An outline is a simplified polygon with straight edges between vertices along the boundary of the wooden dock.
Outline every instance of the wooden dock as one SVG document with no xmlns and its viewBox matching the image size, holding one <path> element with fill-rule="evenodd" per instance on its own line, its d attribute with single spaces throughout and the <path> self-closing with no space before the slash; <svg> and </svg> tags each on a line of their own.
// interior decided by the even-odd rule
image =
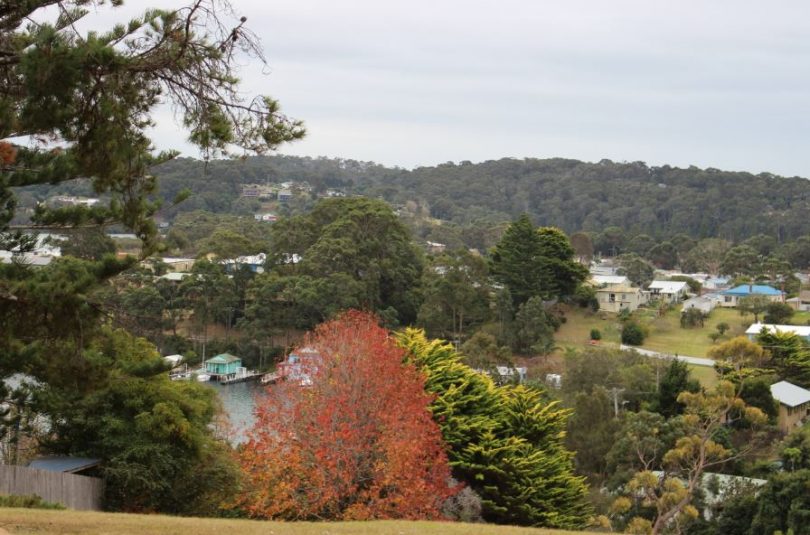
<svg viewBox="0 0 810 535">
<path fill-rule="evenodd" d="M 278 371 L 274 372 L 267 373 L 262 375 L 260 381 L 262 385 L 272 384 L 276 382 L 282 378 L 282 376 Z"/>
<path fill-rule="evenodd" d="M 231 384 L 250 381 L 259 379 L 262 375 L 262 374 L 254 370 L 250 370 L 243 373 L 235 374 L 223 375 L 219 376 L 219 383 L 223 385 Z"/>
</svg>

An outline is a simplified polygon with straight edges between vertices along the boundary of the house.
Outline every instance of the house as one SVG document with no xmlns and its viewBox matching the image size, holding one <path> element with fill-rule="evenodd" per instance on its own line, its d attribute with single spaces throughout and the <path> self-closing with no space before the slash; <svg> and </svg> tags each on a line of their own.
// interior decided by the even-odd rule
<svg viewBox="0 0 810 535">
<path fill-rule="evenodd" d="M 290 201 L 293 197 L 293 194 L 291 190 L 287 189 L 283 189 L 278 192 L 277 197 L 279 202 L 286 202 Z"/>
<path fill-rule="evenodd" d="M 170 272 L 160 277 L 160 279 L 166 280 L 170 282 L 178 283 L 183 281 L 186 277 L 191 276 L 191 273 L 183 272 Z"/>
<path fill-rule="evenodd" d="M 719 304 L 724 307 L 737 307 L 740 299 L 753 296 L 764 296 L 773 302 L 782 302 L 784 295 L 781 291 L 766 285 L 744 284 L 727 290 L 721 291 L 722 300 Z"/>
<path fill-rule="evenodd" d="M 770 333 L 776 333 L 785 334 L 783 333 L 795 334 L 806 341 L 810 342 L 810 326 L 779 325 L 771 324 L 754 323 L 747 329 L 745 333 L 750 340 L 754 340 L 759 333 L 764 329 Z"/>
<path fill-rule="evenodd" d="M 705 279 L 702 283 L 704 289 L 713 291 L 727 289 L 729 285 L 730 279 L 726 277 L 710 277 Z"/>
<path fill-rule="evenodd" d="M 600 306 L 600 310 L 617 313 L 625 310 L 634 311 L 645 302 L 644 296 L 641 289 L 627 285 L 616 285 L 596 289 L 596 296 Z"/>
<path fill-rule="evenodd" d="M 52 472 L 68 473 L 82 475 L 86 475 L 93 469 L 102 464 L 100 459 L 60 456 L 47 456 L 32 460 L 27 466 L 30 468 Z"/>
<path fill-rule="evenodd" d="M 800 311 L 810 311 L 810 290 L 802 290 L 798 297 L 787 299 L 785 302 L 793 308 Z"/>
<path fill-rule="evenodd" d="M 170 364 L 172 369 L 177 368 L 183 360 L 184 358 L 182 355 L 177 354 L 173 355 L 164 356 L 163 359 L 167 364 Z"/>
<path fill-rule="evenodd" d="M 593 285 L 600 287 L 613 286 L 629 286 L 630 284 L 629 280 L 626 276 L 618 275 L 614 275 L 592 274 L 590 279 Z"/>
<path fill-rule="evenodd" d="M 256 221 L 273 223 L 277 221 L 278 218 L 279 217 L 272 213 L 257 213 L 253 215 Z"/>
<path fill-rule="evenodd" d="M 277 369 L 279 376 L 300 386 L 310 386 L 314 383 L 312 376 L 317 373 L 321 358 L 320 353 L 315 349 L 311 347 L 305 347 L 291 352 L 284 361 L 278 365 Z"/>
<path fill-rule="evenodd" d="M 699 310 L 705 314 L 709 314 L 718 304 L 718 296 L 715 294 L 709 294 L 701 296 L 696 296 L 686 300 L 683 302 L 681 312 L 685 312 L 690 309 L 694 308 Z"/>
<path fill-rule="evenodd" d="M 772 397 L 779 403 L 778 426 L 783 433 L 788 433 L 796 427 L 801 425 L 803 421 L 810 413 L 810 391 L 795 385 L 786 381 L 781 381 L 770 386 Z"/>
<path fill-rule="evenodd" d="M 518 384 L 522 383 L 527 379 L 527 367 L 496 366 L 493 375 L 497 383 L 502 384 L 517 382 Z"/>
<path fill-rule="evenodd" d="M 159 259 L 167 265 L 167 269 L 172 272 L 190 272 L 195 262 L 194 258 L 166 257 Z"/>
<path fill-rule="evenodd" d="M 440 254 L 444 252 L 446 248 L 446 245 L 442 243 L 427 241 L 426 244 L 428 253 L 433 254 Z"/>
<path fill-rule="evenodd" d="M 671 304 L 679 302 L 687 296 L 688 286 L 686 282 L 682 281 L 673 281 L 655 280 L 648 286 L 648 292 L 651 299 L 659 299 Z"/>
<path fill-rule="evenodd" d="M 221 261 L 225 268 L 226 272 L 232 273 L 245 265 L 252 273 L 263 273 L 266 260 L 266 253 L 260 253 L 256 255 L 241 256 L 234 259 L 228 259 Z"/>
<path fill-rule="evenodd" d="M 236 374 L 241 365 L 241 359 L 233 355 L 227 353 L 223 353 L 205 361 L 205 372 L 213 376 L 218 376 Z"/>
</svg>

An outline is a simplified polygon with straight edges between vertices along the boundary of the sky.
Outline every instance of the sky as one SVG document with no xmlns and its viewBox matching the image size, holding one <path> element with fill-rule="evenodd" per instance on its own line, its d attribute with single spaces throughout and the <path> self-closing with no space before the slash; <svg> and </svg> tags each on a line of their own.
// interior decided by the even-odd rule
<svg viewBox="0 0 810 535">
<path fill-rule="evenodd" d="M 652 165 L 699 166 L 810 177 L 810 67 L 810 1 L 693 0 L 569 0 L 565 2 L 518 0 L 481 1 L 477 0 L 231 0 L 237 14 L 248 17 L 247 25 L 260 37 L 269 64 L 246 63 L 242 75 L 246 92 L 269 94 L 280 101 L 284 112 L 307 123 L 307 139 L 281 148 L 283 154 L 340 157 L 410 167 L 466 160 L 475 162 L 506 157 L 564 157 L 585 160 L 644 161 Z M 159 148 L 176 148 L 194 157 L 169 113 L 161 113 L 154 135 Z M 128 10 L 155 5 L 148 0 L 129 0 Z"/>
</svg>

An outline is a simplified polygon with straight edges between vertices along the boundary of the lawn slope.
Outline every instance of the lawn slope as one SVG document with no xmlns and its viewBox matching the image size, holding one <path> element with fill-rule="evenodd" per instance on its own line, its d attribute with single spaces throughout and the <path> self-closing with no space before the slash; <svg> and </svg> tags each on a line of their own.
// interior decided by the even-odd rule
<svg viewBox="0 0 810 535">
<path fill-rule="evenodd" d="M 87 512 L 0 508 L 0 534 L 2 529 L 12 534 L 61 535 L 97 534 L 112 535 L 171 535 L 182 534 L 205 535 L 250 535 L 254 534 L 271 535 L 487 535 L 553 535 L 571 533 L 564 531 L 462 523 L 389 521 L 319 523 L 295 522 L 286 523 L 243 520 L 187 518 L 153 515 L 141 515 Z"/>
</svg>

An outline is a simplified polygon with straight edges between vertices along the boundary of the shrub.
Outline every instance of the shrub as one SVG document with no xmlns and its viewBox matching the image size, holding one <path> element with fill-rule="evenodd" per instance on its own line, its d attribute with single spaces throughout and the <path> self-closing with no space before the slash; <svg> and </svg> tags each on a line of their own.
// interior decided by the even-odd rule
<svg viewBox="0 0 810 535">
<path fill-rule="evenodd" d="M 600 330 L 595 328 L 590 330 L 590 339 L 593 340 L 601 340 L 602 336 Z"/>
<path fill-rule="evenodd" d="M 680 320 L 680 324 L 682 328 L 686 328 L 703 327 L 706 316 L 701 310 L 694 308 L 690 308 L 682 312 Z"/>
<path fill-rule="evenodd" d="M 35 495 L 0 495 L 0 507 L 22 508 L 43 509 L 67 509 L 64 505 L 43 500 L 40 496 L 33 494 Z"/>
<path fill-rule="evenodd" d="M 624 324 L 621 333 L 621 340 L 623 344 L 632 345 L 640 345 L 643 343 L 645 336 L 643 329 L 636 322 L 629 321 Z"/>
</svg>

